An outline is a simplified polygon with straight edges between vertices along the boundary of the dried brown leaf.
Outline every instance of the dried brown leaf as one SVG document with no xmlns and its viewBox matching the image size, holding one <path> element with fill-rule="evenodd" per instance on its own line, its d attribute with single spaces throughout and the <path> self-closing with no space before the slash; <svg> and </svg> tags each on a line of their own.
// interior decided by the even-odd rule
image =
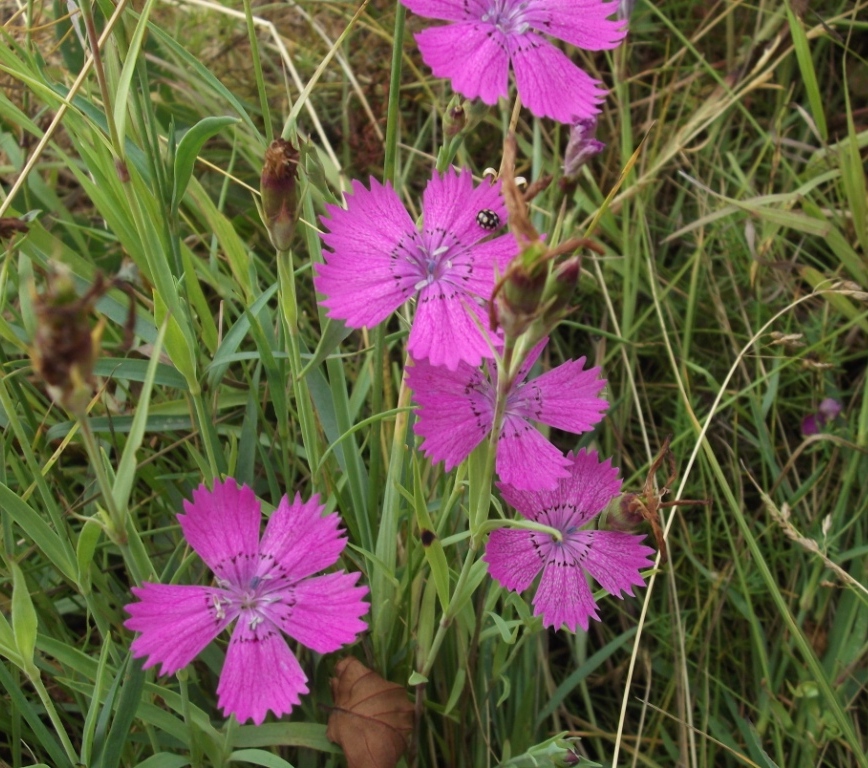
<svg viewBox="0 0 868 768">
<path fill-rule="evenodd" d="M 337 663 L 331 685 L 335 706 L 328 720 L 327 738 L 341 746 L 347 758 L 348 768 L 393 768 L 406 750 L 414 721 L 414 705 L 408 700 L 406 688 L 386 680 L 353 657 L 348 657 Z"/>
</svg>

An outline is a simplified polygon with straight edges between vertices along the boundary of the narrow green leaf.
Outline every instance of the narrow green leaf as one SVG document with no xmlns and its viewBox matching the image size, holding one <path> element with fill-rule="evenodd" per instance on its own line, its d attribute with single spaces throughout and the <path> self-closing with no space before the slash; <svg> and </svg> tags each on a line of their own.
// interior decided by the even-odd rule
<svg viewBox="0 0 868 768">
<path fill-rule="evenodd" d="M 194 169 L 195 163 L 202 148 L 207 141 L 218 134 L 225 128 L 240 122 L 238 118 L 226 116 L 210 116 L 202 119 L 185 133 L 178 144 L 174 160 L 174 172 L 172 198 L 172 210 L 176 212 L 186 190 Z"/>
<path fill-rule="evenodd" d="M 273 754 L 262 750 L 252 749 L 234 751 L 229 757 L 229 762 L 243 762 L 250 763 L 267 768 L 293 768 L 292 764 Z"/>
<path fill-rule="evenodd" d="M 432 537 L 428 543 L 424 540 L 422 542 L 424 554 L 436 587 L 441 608 L 444 612 L 448 608 L 450 596 L 450 583 L 448 562 L 441 542 L 435 533 L 435 527 L 429 513 L 423 491 L 426 486 L 422 480 L 418 457 L 414 454 L 414 495 L 413 502 L 420 536 Z"/>
<path fill-rule="evenodd" d="M 151 394 L 167 325 L 165 322 L 160 329 L 152 352 L 143 387 L 138 402 L 131 429 L 118 466 L 112 492 L 115 503 L 121 512 L 125 512 L 128 506 L 129 496 L 136 478 L 137 453 L 142 443 L 146 427 Z"/>
<path fill-rule="evenodd" d="M 183 768 L 191 764 L 189 759 L 179 755 L 168 753 L 158 753 L 137 764 L 135 768 Z"/>
<path fill-rule="evenodd" d="M 91 590 L 90 568 L 96 548 L 103 531 L 102 527 L 95 520 L 88 520 L 81 529 L 76 546 L 76 557 L 79 573 L 78 584 L 84 594 L 89 594 Z"/>
<path fill-rule="evenodd" d="M 812 59 L 809 42 L 801 21 L 792 11 L 790 0 L 786 0 L 786 11 L 798 66 L 807 95 L 812 117 L 824 144 L 828 141 L 828 132 L 823 105 L 823 101 Z"/>
<path fill-rule="evenodd" d="M 53 531 L 36 511 L 23 501 L 10 489 L 4 484 L 0 483 L 0 507 L 11 516 L 21 529 L 36 545 L 63 575 L 73 583 L 77 581 L 77 567 L 70 557 L 68 548 L 63 543 L 58 534 Z"/>
<path fill-rule="evenodd" d="M 137 24 L 125 54 L 124 64 L 115 91 L 114 115 L 113 119 L 122 147 L 125 142 L 125 135 L 128 101 L 131 85 L 136 72 L 137 62 L 145 34 L 148 29 L 148 20 L 156 0 L 146 0 L 138 19 Z M 120 147 L 115 150 L 121 151 Z"/>
<path fill-rule="evenodd" d="M 32 730 L 37 742 L 42 750 L 50 757 L 53 768 L 72 768 L 72 764 L 55 736 L 43 723 L 41 717 L 44 711 L 41 707 L 38 712 L 34 709 L 23 690 L 10 673 L 4 664 L 0 664 L 0 688 L 5 689 L 13 707 L 22 715 Z"/>
<path fill-rule="evenodd" d="M 102 757 L 101 768 L 116 768 L 121 765 L 121 761 L 128 739 L 131 727 L 136 715 L 144 687 L 145 673 L 142 669 L 142 662 L 130 659 L 124 674 L 117 707 Z"/>
</svg>

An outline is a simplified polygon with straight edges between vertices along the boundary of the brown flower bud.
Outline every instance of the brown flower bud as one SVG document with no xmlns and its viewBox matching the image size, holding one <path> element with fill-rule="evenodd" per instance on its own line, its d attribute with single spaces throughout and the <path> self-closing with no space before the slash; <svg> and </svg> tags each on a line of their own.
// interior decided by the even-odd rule
<svg viewBox="0 0 868 768">
<path fill-rule="evenodd" d="M 447 137 L 452 138 L 461 132 L 465 127 L 467 123 L 467 115 L 463 103 L 463 98 L 458 95 L 454 95 L 447 106 L 443 121 L 444 132 Z"/>
<path fill-rule="evenodd" d="M 623 493 L 611 500 L 602 515 L 600 527 L 609 530 L 624 532 L 632 532 L 644 522 L 644 517 L 641 512 L 641 505 L 643 500 L 640 494 L 632 493 Z"/>
<path fill-rule="evenodd" d="M 99 273 L 94 284 L 83 297 L 77 294 L 71 277 L 66 267 L 56 266 L 48 276 L 48 286 L 42 294 L 33 296 L 37 324 L 31 356 L 35 370 L 43 378 L 51 398 L 73 414 L 82 414 L 92 394 L 92 369 L 98 354 L 102 323 L 92 332 L 88 317 L 97 298 L 104 293 L 107 286 Z"/>
<path fill-rule="evenodd" d="M 261 178 L 261 195 L 264 220 L 274 247 L 280 251 L 287 251 L 290 247 L 295 227 L 297 198 L 296 185 L 299 157 L 299 151 L 288 141 L 279 138 L 274 140 L 266 150 Z"/>
<path fill-rule="evenodd" d="M 497 324 L 502 327 L 508 336 L 514 338 L 525 332 L 535 321 L 538 317 L 542 306 L 541 302 L 548 275 L 548 265 L 544 257 L 546 249 L 542 241 L 537 241 L 526 245 L 522 253 L 513 260 L 496 290 L 493 305 L 496 310 Z"/>
</svg>

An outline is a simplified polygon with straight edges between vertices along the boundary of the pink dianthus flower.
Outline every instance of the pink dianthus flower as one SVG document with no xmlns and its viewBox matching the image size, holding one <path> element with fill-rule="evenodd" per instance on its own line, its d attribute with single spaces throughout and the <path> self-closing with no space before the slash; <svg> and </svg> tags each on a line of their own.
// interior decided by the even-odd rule
<svg viewBox="0 0 868 768">
<path fill-rule="evenodd" d="M 341 572 L 316 576 L 312 575 L 336 562 L 347 541 L 338 530 L 338 514 L 323 516 L 317 495 L 303 503 L 297 494 L 291 505 L 285 495 L 269 519 L 260 542 L 261 507 L 252 490 L 230 478 L 208 490 L 203 484 L 193 493 L 193 501 L 184 503 L 186 514 L 177 515 L 185 538 L 215 574 L 216 586 L 169 585 L 146 583 L 131 590 L 138 601 L 127 605 L 126 627 L 141 634 L 131 643 L 134 657 L 147 657 L 144 669 L 160 663 L 162 674 L 172 674 L 186 665 L 236 619 L 218 686 L 218 706 L 244 723 L 248 718 L 261 725 L 269 709 L 279 716 L 288 713 L 308 690 L 306 677 L 281 632 L 320 654 L 333 651 L 354 640 L 367 626 L 360 617 L 367 612 L 366 587 L 355 586 L 360 574 Z"/>
<path fill-rule="evenodd" d="M 524 380 L 547 342 L 545 338 L 533 349 L 515 379 L 508 394 L 502 428 L 497 443 L 496 470 L 501 480 L 522 490 L 538 490 L 555 488 L 559 479 L 569 475 L 570 461 L 530 423 L 534 421 L 574 433 L 588 432 L 601 418 L 608 404 L 598 394 L 607 382 L 599 377 L 600 368 L 583 369 L 585 358 L 567 362 L 529 381 Z M 414 429 L 424 440 L 420 448 L 434 461 L 444 461 L 447 472 L 462 462 L 493 429 L 498 371 L 492 362 L 488 367 L 488 376 L 480 369 L 462 363 L 455 371 L 433 366 L 424 361 L 417 361 L 407 370 L 408 384 L 419 407 Z"/>
<path fill-rule="evenodd" d="M 484 304 L 495 288 L 495 265 L 501 274 L 518 250 L 514 239 L 509 233 L 480 242 L 507 221 L 507 214 L 498 183 L 484 182 L 475 188 L 469 170 L 458 173 L 451 169 L 444 174 L 435 174 L 424 192 L 422 204 L 423 220 L 421 233 L 391 186 L 372 179 L 370 191 L 356 180 L 346 209 L 333 205 L 325 206 L 329 217 L 322 220 L 330 231 L 320 236 L 330 250 L 324 251 L 325 264 L 316 266 L 315 288 L 326 297 L 322 302 L 331 317 L 342 319 L 351 327 L 376 326 L 410 298 L 417 296 L 416 310 L 407 345 L 411 356 L 455 369 L 460 361 L 475 365 L 492 352 L 480 328 L 489 326 Z"/>
<path fill-rule="evenodd" d="M 618 45 L 626 33 L 622 22 L 608 18 L 617 12 L 619 3 L 600 0 L 401 0 L 404 5 L 418 15 L 453 22 L 447 25 L 427 29 L 415 35 L 424 60 L 436 76 L 450 79 L 454 90 L 468 98 L 478 98 L 487 104 L 495 104 L 498 98 L 507 96 L 509 66 L 514 70 L 517 89 L 523 103 L 536 116 L 549 117 L 566 124 L 595 115 L 606 93 L 600 83 L 575 65 L 566 54 L 545 38 L 546 34 L 586 50 L 612 49 Z"/>
<path fill-rule="evenodd" d="M 596 602 L 585 577 L 586 571 L 608 592 L 620 598 L 622 592 L 633 595 L 632 586 L 645 586 L 639 570 L 652 565 L 653 549 L 640 543 L 645 536 L 613 531 L 580 530 L 591 520 L 619 493 L 621 485 L 617 469 L 611 466 L 610 459 L 600 464 L 596 452 L 582 450 L 570 456 L 569 476 L 561 480 L 554 491 L 526 492 L 500 483 L 500 488 L 505 500 L 527 518 L 558 530 L 564 539 L 558 541 L 548 534 L 519 529 L 498 528 L 490 536 L 483 559 L 488 563 L 490 575 L 508 589 L 521 592 L 527 589 L 538 574 L 543 571 L 533 601 L 534 615 L 541 615 L 545 626 L 589 629 L 589 617 L 599 621 Z"/>
</svg>

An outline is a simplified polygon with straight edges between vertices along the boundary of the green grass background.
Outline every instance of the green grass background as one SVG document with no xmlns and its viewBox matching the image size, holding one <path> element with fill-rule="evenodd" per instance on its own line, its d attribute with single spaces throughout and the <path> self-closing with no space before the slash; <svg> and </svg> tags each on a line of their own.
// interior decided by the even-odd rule
<svg viewBox="0 0 868 768">
<path fill-rule="evenodd" d="M 0 280 L 0 766 L 341 765 L 339 750 L 325 739 L 332 658 L 299 651 L 313 690 L 291 717 L 256 728 L 223 721 L 214 703 L 225 637 L 176 678 L 157 678 L 130 661 L 122 608 L 137 577 L 188 583 L 210 578 L 181 537 L 174 517 L 197 484 L 228 472 L 273 506 L 285 492 L 319 493 L 342 514 L 351 539 L 343 565 L 363 571 L 372 591 L 371 631 L 350 652 L 402 685 L 423 667 L 466 549 L 467 475 L 445 476 L 413 451 L 412 420 L 399 393 L 407 322 L 348 335 L 317 308 L 310 266 L 321 258 L 316 219 L 352 178 L 391 178 L 413 213 L 443 143 L 442 117 L 451 93 L 423 66 L 410 33 L 425 26 L 386 1 L 243 4 L 96 1 L 88 14 L 101 41 L 99 78 L 62 3 L 4 2 L 0 71 L 0 206 L 3 216 L 33 215 L 28 234 L 4 241 Z M 612 407 L 600 429 L 583 439 L 615 459 L 629 489 L 639 489 L 664 438 L 670 434 L 680 473 L 669 498 L 711 499 L 710 505 L 666 509 L 670 560 L 633 599 L 601 598 L 601 621 L 580 634 L 543 632 L 524 598 L 498 589 L 477 567 L 478 590 L 458 612 L 433 664 L 409 761 L 423 766 L 553 765 L 564 756 L 552 737 L 567 732 L 587 759 L 618 766 L 868 766 L 868 592 L 868 381 L 868 230 L 865 162 L 868 133 L 868 3 L 638 1 L 625 45 L 610 54 L 577 54 L 577 60 L 612 87 L 596 134 L 608 147 L 586 167 L 574 192 L 553 185 L 534 201 L 534 223 L 553 240 L 592 231 L 606 253 L 586 258 L 575 311 L 555 333 L 551 362 L 584 354 L 604 367 Z M 84 429 L 48 398 L 27 354 L 35 331 L 34 299 L 51 259 L 68 265 L 83 293 L 98 271 L 130 275 L 136 289 L 134 347 L 121 348 L 128 298 L 112 289 L 96 305 L 106 323 L 95 394 Z M 284 130 L 304 136 L 298 229 L 292 256 L 274 253 L 256 209 L 264 146 Z M 522 111 L 516 125 L 520 176 L 558 175 L 567 130 Z M 454 162 L 480 173 L 498 165 L 513 106 L 503 102 L 463 137 Z M 828 396 L 841 401 L 842 414 L 815 436 L 803 436 L 800 423 Z M 129 543 L 112 541 L 93 519 L 113 509 Z M 440 534 L 435 556 L 419 544 L 423 526 Z"/>
</svg>

